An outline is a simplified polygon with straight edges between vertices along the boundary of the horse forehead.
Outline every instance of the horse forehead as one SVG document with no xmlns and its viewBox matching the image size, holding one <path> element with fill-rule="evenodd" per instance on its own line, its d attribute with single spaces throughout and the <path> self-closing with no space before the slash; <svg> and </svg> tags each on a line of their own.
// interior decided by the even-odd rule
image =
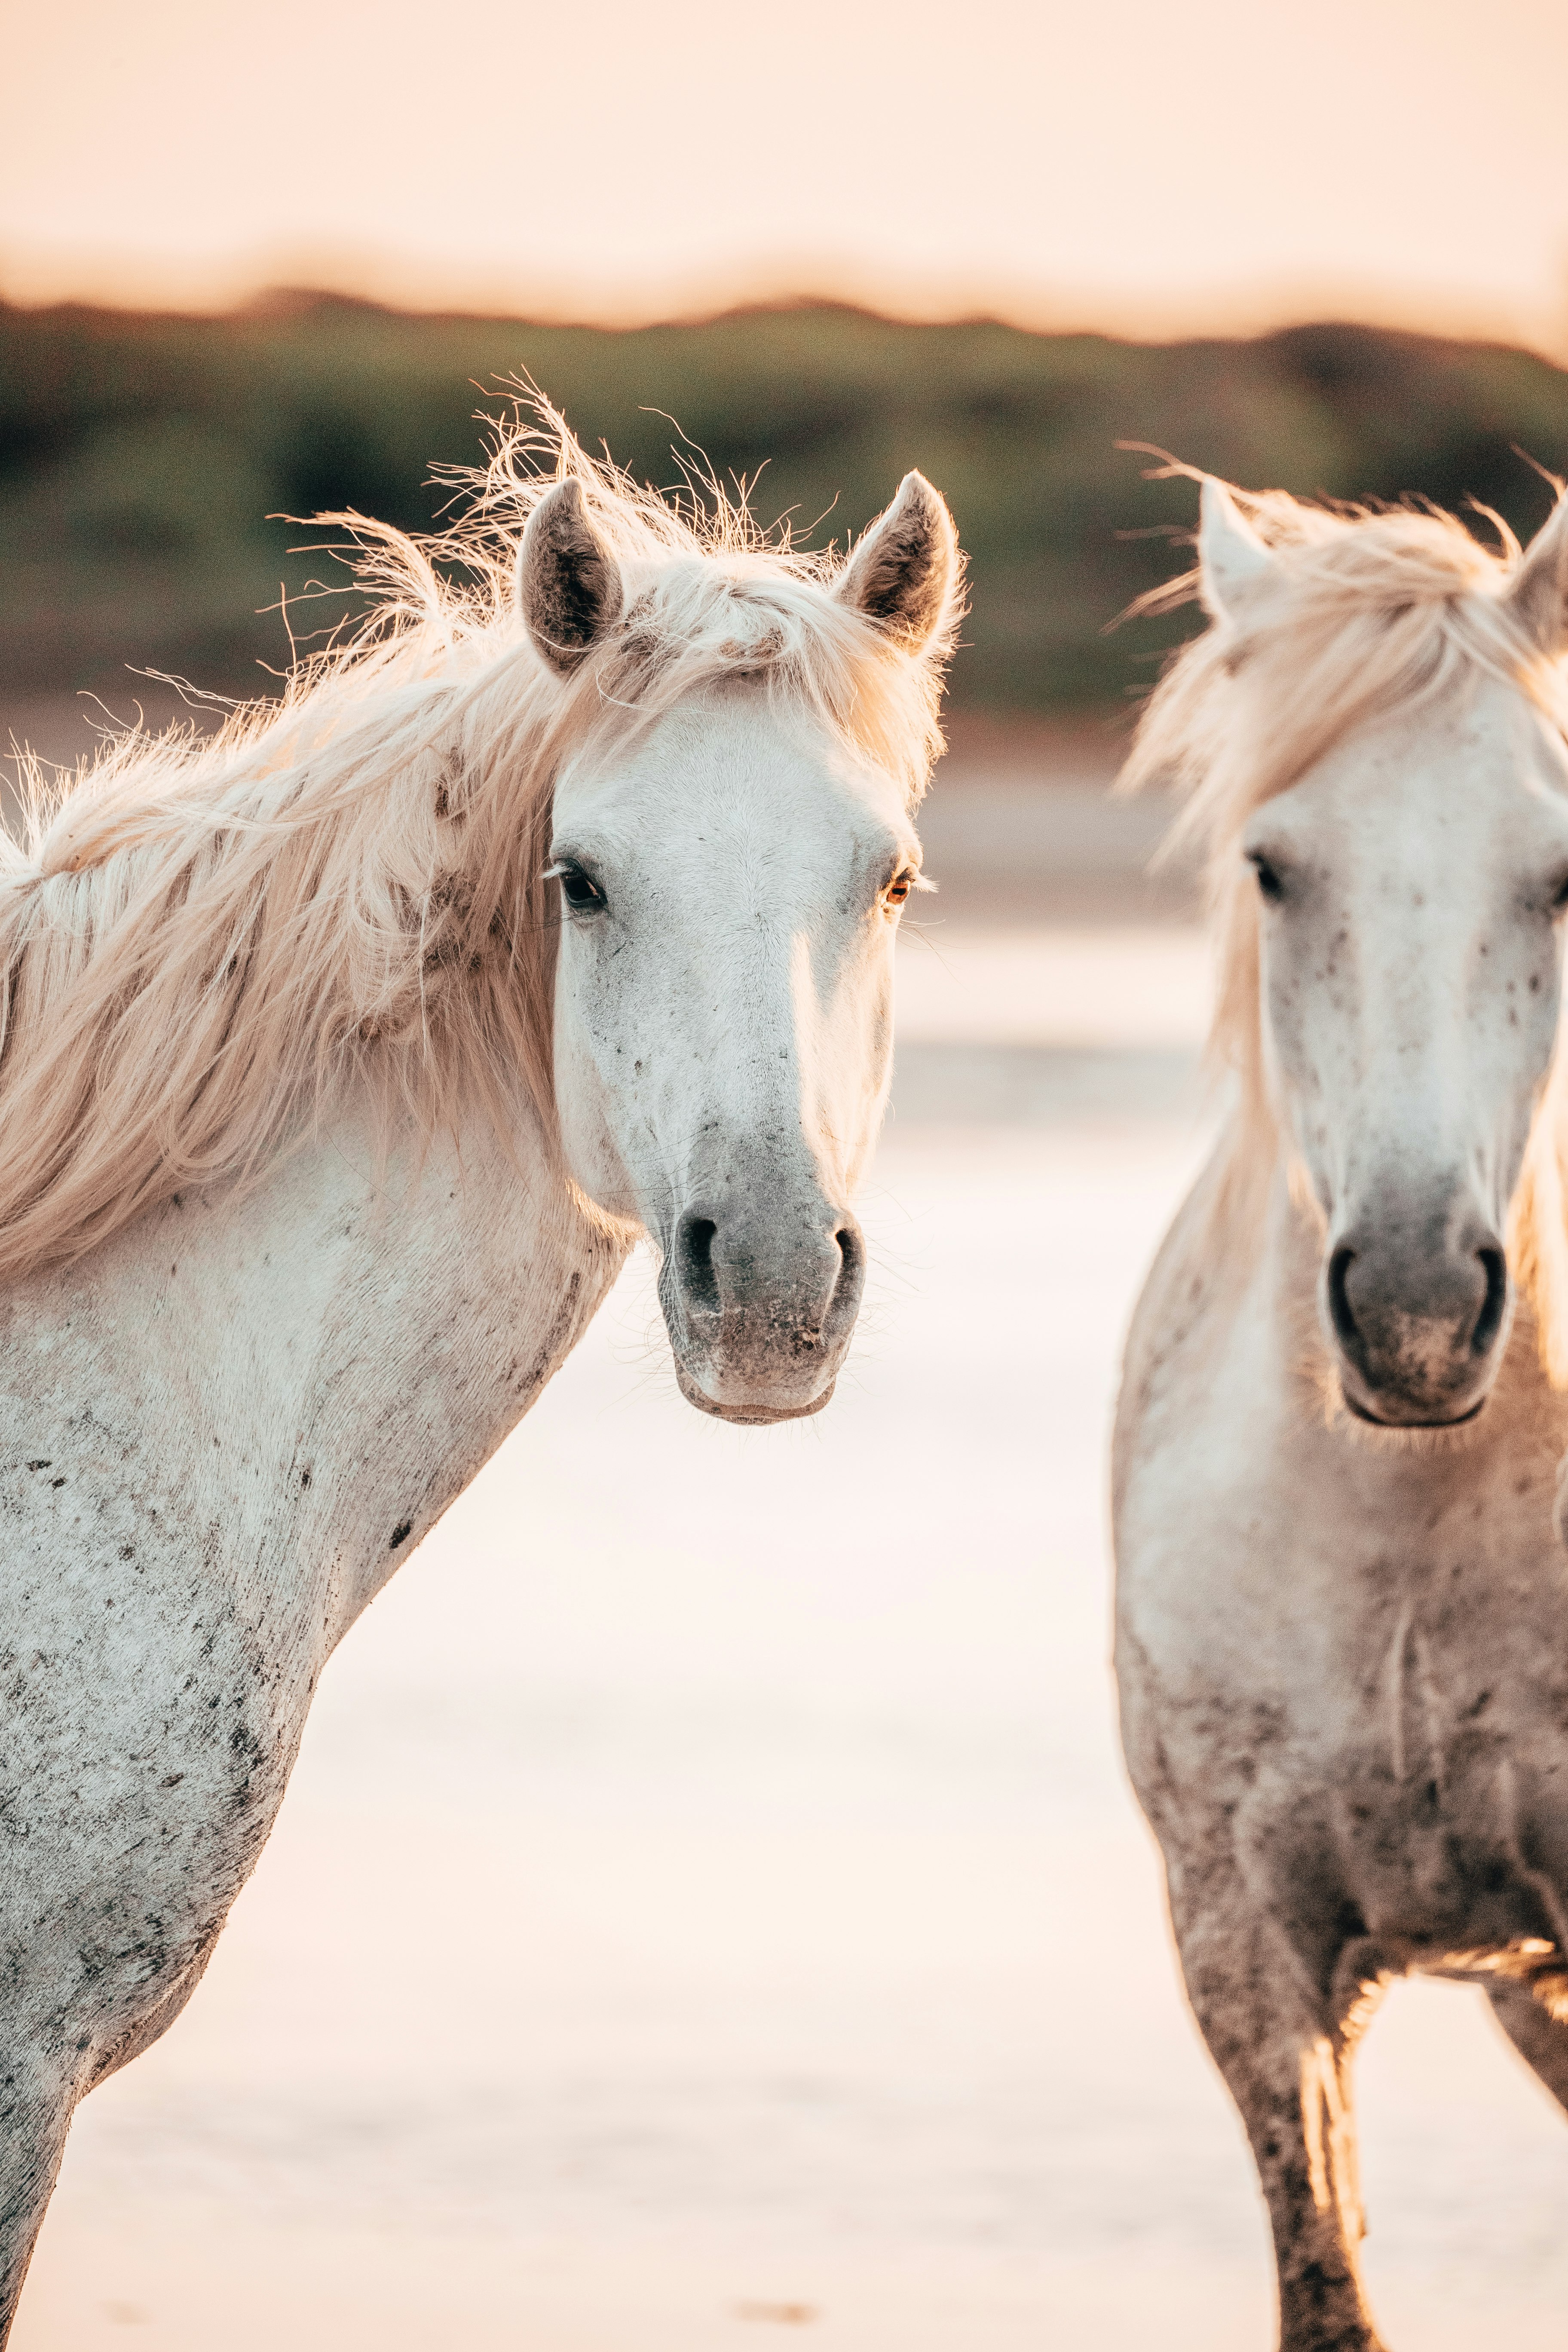
<svg viewBox="0 0 1568 2352">
<path fill-rule="evenodd" d="M 1468 695 L 1360 730 L 1326 755 L 1314 772 L 1280 799 L 1277 819 L 1284 831 L 1332 845 L 1383 883 L 1403 877 L 1444 875 L 1455 886 L 1484 887 L 1489 876 L 1524 851 L 1548 848 L 1560 832 L 1568 847 L 1568 761 L 1555 749 L 1533 706 L 1517 689 L 1489 680 Z"/>
<path fill-rule="evenodd" d="M 829 730 L 802 714 L 773 711 L 763 698 L 734 695 L 697 709 L 678 709 L 654 723 L 626 751 L 563 779 L 557 807 L 557 820 L 601 827 L 624 850 L 652 861 L 717 863 L 779 849 L 813 863 L 815 852 L 838 871 L 858 847 L 912 843 L 912 830 L 895 781 Z"/>
</svg>

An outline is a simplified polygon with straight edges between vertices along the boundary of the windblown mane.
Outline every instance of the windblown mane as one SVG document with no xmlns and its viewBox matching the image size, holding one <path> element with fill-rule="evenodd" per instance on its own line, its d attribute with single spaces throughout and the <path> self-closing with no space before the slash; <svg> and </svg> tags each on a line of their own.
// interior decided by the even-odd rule
<svg viewBox="0 0 1568 2352">
<path fill-rule="evenodd" d="M 1548 660 L 1505 601 L 1520 563 L 1520 545 L 1499 518 L 1500 552 L 1491 552 L 1456 518 L 1435 510 L 1308 506 L 1282 492 L 1231 492 L 1276 557 L 1275 575 L 1240 621 L 1216 619 L 1174 659 L 1144 710 L 1123 780 L 1130 789 L 1155 781 L 1174 784 L 1188 799 L 1174 835 L 1202 844 L 1218 958 L 1211 1056 L 1237 1073 L 1240 1095 L 1227 1133 L 1228 1158 L 1215 1203 L 1233 1249 L 1255 1230 L 1282 1147 L 1265 1071 L 1260 1024 L 1258 895 L 1237 848 L 1251 812 L 1295 782 L 1350 730 L 1420 707 L 1489 676 L 1520 687 L 1559 727 L 1568 730 L 1568 665 Z M 1532 1135 L 1510 1225 L 1510 1261 L 1536 1309 L 1544 1363 L 1557 1385 L 1568 1383 L 1568 1060 L 1560 1046 Z M 1195 570 L 1141 600 L 1142 611 L 1170 610 L 1199 596 Z"/>
<path fill-rule="evenodd" d="M 256 1178 L 355 1081 L 368 1082 L 384 1139 L 405 1119 L 425 1134 L 479 1111 L 507 1130 L 530 1101 L 553 1133 L 551 1037 L 558 892 L 544 879 L 556 776 L 566 758 L 631 733 L 704 686 L 753 674 L 773 698 L 813 713 L 921 796 L 940 742 L 936 714 L 944 646 L 914 655 L 826 590 L 831 561 L 772 542 L 722 494 L 674 505 L 585 455 L 550 410 L 541 430 L 507 430 L 462 521 L 425 541 L 349 514 L 319 519 L 349 532 L 375 611 L 349 641 L 297 667 L 279 700 L 240 709 L 217 732 L 121 733 L 65 783 L 24 755 L 25 841 L 0 838 L 0 1282 L 79 1256 L 184 1186 Z M 568 679 L 548 667 L 529 641 L 515 603 L 514 563 L 523 522 L 546 488 L 575 476 L 626 578 L 624 621 Z"/>
</svg>

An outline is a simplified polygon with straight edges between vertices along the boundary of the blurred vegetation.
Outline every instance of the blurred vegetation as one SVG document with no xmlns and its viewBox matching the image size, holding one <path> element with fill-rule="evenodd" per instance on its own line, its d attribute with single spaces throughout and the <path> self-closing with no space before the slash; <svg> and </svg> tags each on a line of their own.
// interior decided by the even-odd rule
<svg viewBox="0 0 1568 2352">
<path fill-rule="evenodd" d="M 1529 353 L 1337 324 L 1304 327 L 1251 341 L 1136 345 L 1091 335 L 1037 335 L 995 324 L 903 325 L 831 305 L 741 312 L 709 322 L 627 332 L 398 314 L 336 298 L 279 295 L 223 320 L 0 306 L 0 682 L 16 688 L 70 688 L 123 678 L 125 663 L 178 672 L 213 688 L 253 691 L 289 655 L 276 599 L 323 573 L 323 558 L 289 553 L 309 533 L 266 518 L 349 506 L 416 528 L 431 524 L 445 494 L 429 488 L 430 461 L 476 463 L 483 437 L 474 412 L 504 407 L 504 379 L 526 372 L 563 407 L 577 432 L 648 481 L 674 482 L 671 417 L 722 476 L 759 477 L 752 503 L 765 521 L 787 511 L 812 545 L 863 528 L 914 464 L 948 495 L 972 562 L 973 613 L 953 686 L 960 704 L 1016 712 L 1103 704 L 1148 681 L 1181 620 L 1106 626 L 1138 593 L 1179 567 L 1195 502 L 1190 483 L 1153 483 L 1119 441 L 1150 442 L 1246 484 L 1342 497 L 1424 495 L 1452 508 L 1479 499 L 1528 535 L 1546 512 L 1550 493 L 1515 453 L 1568 474 L 1568 373 Z"/>
</svg>

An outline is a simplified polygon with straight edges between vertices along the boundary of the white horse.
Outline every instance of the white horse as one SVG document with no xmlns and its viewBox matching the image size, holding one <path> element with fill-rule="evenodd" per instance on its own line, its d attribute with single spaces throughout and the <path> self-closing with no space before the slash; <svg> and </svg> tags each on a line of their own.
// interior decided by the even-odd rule
<svg viewBox="0 0 1568 2352">
<path fill-rule="evenodd" d="M 652 1241 L 680 1389 L 699 1409 L 741 1423 L 786 1421 L 827 1402 L 857 1317 L 864 1250 L 849 1205 L 887 1097 L 893 934 L 921 859 L 910 816 L 934 756 L 941 672 L 957 617 L 959 560 L 946 507 L 916 473 L 841 569 L 751 544 L 742 516 L 698 529 L 562 440 L 551 481 L 499 460 L 476 521 L 435 551 L 361 525 L 385 601 L 379 628 L 210 742 L 126 740 L 5 858 L 0 883 L 0 1286 L 5 1574 L 0 1594 L 0 2341 L 6 2333 L 77 2101 L 161 2033 L 185 2003 L 276 1816 L 317 1679 L 334 1644 L 525 1412 L 575 1344 L 639 1234 Z"/>
<path fill-rule="evenodd" d="M 1275 494 L 1237 503 L 1215 482 L 1205 484 L 1198 579 L 1211 625 L 1157 690 L 1134 753 L 1134 774 L 1184 778 L 1210 850 L 1222 966 L 1216 1037 L 1237 1069 L 1237 1096 L 1215 1153 L 1163 1247 L 1130 1336 L 1115 1445 L 1119 1677 L 1128 1764 L 1165 1857 L 1172 1915 L 1192 2007 L 1246 2125 L 1273 2226 L 1287 2352 L 1372 2352 L 1378 2340 L 1358 2282 L 1359 2213 L 1349 2071 L 1354 2042 L 1388 1979 L 1412 1969 L 1479 1978 L 1518 2049 L 1568 2105 L 1568 1576 L 1552 1526 L 1554 1470 L 1568 1438 L 1568 1079 L 1558 1054 L 1559 915 L 1568 898 L 1568 500 L 1525 554 L 1491 555 L 1449 518 L 1408 512 L 1325 514 Z"/>
</svg>

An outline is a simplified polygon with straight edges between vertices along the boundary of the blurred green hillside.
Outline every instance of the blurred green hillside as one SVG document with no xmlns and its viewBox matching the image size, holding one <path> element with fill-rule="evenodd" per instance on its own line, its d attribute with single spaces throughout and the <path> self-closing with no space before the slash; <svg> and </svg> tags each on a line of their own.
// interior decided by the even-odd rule
<svg viewBox="0 0 1568 2352">
<path fill-rule="evenodd" d="M 1012 712 L 1114 701 L 1150 678 L 1179 621 L 1105 627 L 1136 594 L 1180 564 L 1170 537 L 1194 518 L 1191 485 L 1151 483 L 1118 440 L 1151 442 L 1253 487 L 1493 505 L 1526 534 L 1545 514 L 1549 493 L 1512 449 L 1568 474 L 1568 373 L 1529 353 L 1340 325 L 1308 326 L 1253 341 L 1135 345 L 1089 335 L 1047 337 L 994 324 L 902 325 L 828 305 L 737 313 L 710 322 L 625 332 L 478 319 L 405 316 L 335 298 L 279 296 L 223 320 L 0 307 L 0 686 L 32 690 L 101 685 L 147 665 L 234 691 L 266 684 L 254 663 L 287 660 L 283 624 L 263 608 L 325 567 L 289 551 L 308 534 L 265 518 L 349 506 L 412 526 L 429 524 L 443 495 L 427 487 L 430 461 L 475 463 L 482 439 L 474 411 L 504 406 L 503 379 L 526 372 L 563 407 L 580 436 L 656 484 L 674 481 L 671 417 L 721 475 L 760 476 L 752 505 L 764 520 L 788 510 L 814 545 L 864 527 L 914 464 L 947 493 L 972 560 L 973 613 L 953 686 L 960 704 Z"/>
</svg>

